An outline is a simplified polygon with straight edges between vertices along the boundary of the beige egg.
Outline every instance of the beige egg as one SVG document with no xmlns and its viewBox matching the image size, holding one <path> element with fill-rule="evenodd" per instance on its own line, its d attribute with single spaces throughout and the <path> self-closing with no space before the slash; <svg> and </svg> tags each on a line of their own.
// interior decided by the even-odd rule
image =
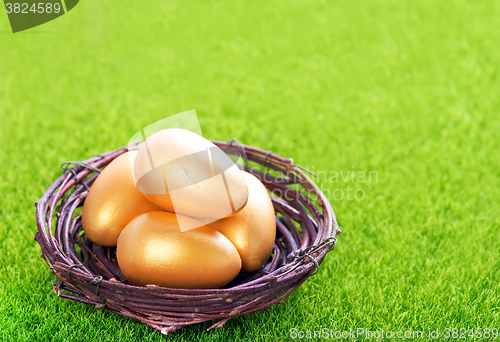
<svg viewBox="0 0 500 342">
<path fill-rule="evenodd" d="M 164 212 L 152 212 L 141 215 L 130 222 L 120 235 L 117 246 L 117 259 L 121 270 L 131 284 L 142 286 L 149 284 L 155 284 L 159 286 L 174 288 L 219 288 L 229 283 L 239 272 L 241 268 L 241 260 L 236 249 L 230 241 L 219 232 L 209 227 L 198 224 L 198 228 L 183 232 L 179 228 L 179 220 L 195 220 L 191 218 L 163 211 Z"/>
<path fill-rule="evenodd" d="M 242 271 L 249 272 L 259 269 L 268 259 L 273 249 L 276 233 L 276 229 L 275 212 L 269 194 L 261 181 L 251 174 L 242 171 L 249 190 L 249 195 L 247 203 L 243 209 L 239 212 L 223 219 L 210 223 L 209 226 L 219 231 L 231 241 L 238 251 L 242 261 Z"/>
<path fill-rule="evenodd" d="M 150 201 L 169 211 L 196 218 L 203 219 L 208 222 L 222 218 L 238 211 L 245 206 L 248 198 L 248 190 L 244 179 L 239 169 L 225 153 L 211 142 L 201 136 L 183 129 L 166 129 L 150 135 L 139 148 L 134 167 L 134 172 L 138 190 L 142 192 Z"/>
<path fill-rule="evenodd" d="M 123 154 L 115 159 L 101 172 L 92 185 L 84 203 L 82 213 L 82 221 L 84 232 L 91 241 L 103 246 L 115 246 L 119 235 L 129 222 L 136 217 L 144 213 L 163 209 L 147 200 L 141 192 L 137 191 L 134 183 L 131 165 L 131 160 L 136 157 L 137 151 L 131 151 Z"/>
</svg>

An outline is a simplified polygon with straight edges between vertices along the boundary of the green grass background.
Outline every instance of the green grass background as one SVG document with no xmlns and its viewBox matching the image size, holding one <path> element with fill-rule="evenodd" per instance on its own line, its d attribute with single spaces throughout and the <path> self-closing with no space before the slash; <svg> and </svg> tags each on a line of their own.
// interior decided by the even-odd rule
<svg viewBox="0 0 500 342">
<path fill-rule="evenodd" d="M 34 203 L 61 172 L 59 165 L 66 160 L 83 160 L 92 155 L 125 145 L 135 131 L 166 116 L 196 108 L 205 138 L 227 140 L 235 136 L 244 143 L 273 151 L 319 172 L 376 171 L 379 179 L 365 182 L 319 177 L 318 182 L 329 194 L 344 233 L 316 276 L 311 278 L 283 304 L 229 321 L 223 328 L 206 332 L 209 323 L 192 326 L 165 337 L 169 341 L 290 341 L 290 329 L 317 330 L 324 327 L 335 330 L 363 328 L 374 330 L 422 330 L 452 328 L 500 328 L 499 148 L 500 144 L 499 1 L 356 1 L 112 1 L 84 0 L 72 11 L 55 21 L 21 33 L 11 34 L 6 14 L 0 12 L 0 339 L 4 341 L 165 341 L 161 334 L 141 324 L 112 313 L 56 297 L 50 280 L 55 279 L 40 257 L 40 248 L 33 238 L 36 231 Z M 364 200 L 337 199 L 347 186 L 364 191 Z"/>
</svg>

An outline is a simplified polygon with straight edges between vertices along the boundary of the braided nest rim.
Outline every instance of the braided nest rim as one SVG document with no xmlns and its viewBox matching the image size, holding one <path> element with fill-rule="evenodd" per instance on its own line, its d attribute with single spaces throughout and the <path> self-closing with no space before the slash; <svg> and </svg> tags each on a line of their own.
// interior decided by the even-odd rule
<svg viewBox="0 0 500 342">
<path fill-rule="evenodd" d="M 162 333 L 166 334 L 188 325 L 213 320 L 214 324 L 206 330 L 222 327 L 229 319 L 260 310 L 264 310 L 276 303 L 281 303 L 311 276 L 319 270 L 319 266 L 328 252 L 334 249 L 337 241 L 336 236 L 341 234 L 334 212 L 327 198 L 306 174 L 307 170 L 293 163 L 293 159 L 287 159 L 267 151 L 239 143 L 235 138 L 227 142 L 211 141 L 228 154 L 241 156 L 245 164 L 237 166 L 258 177 L 272 194 L 271 198 L 276 212 L 276 238 L 272 255 L 264 266 L 256 272 L 241 273 L 226 287 L 219 289 L 179 289 L 148 285 L 144 287 L 129 285 L 119 268 L 115 256 L 116 247 L 103 247 L 92 242 L 84 234 L 81 221 L 81 215 L 76 212 L 82 206 L 90 187 L 103 167 L 128 150 L 137 149 L 139 145 L 127 146 L 88 159 L 82 162 L 67 162 L 62 165 L 64 172 L 45 192 L 35 204 L 38 230 L 34 238 L 41 245 L 42 257 L 59 280 L 53 281 L 55 293 L 60 297 L 108 309 L 123 316 L 138 320 Z M 249 161 L 266 168 L 265 173 L 249 165 Z M 306 191 L 308 195 L 290 186 L 294 185 Z M 310 195 L 317 196 L 317 205 Z"/>
</svg>

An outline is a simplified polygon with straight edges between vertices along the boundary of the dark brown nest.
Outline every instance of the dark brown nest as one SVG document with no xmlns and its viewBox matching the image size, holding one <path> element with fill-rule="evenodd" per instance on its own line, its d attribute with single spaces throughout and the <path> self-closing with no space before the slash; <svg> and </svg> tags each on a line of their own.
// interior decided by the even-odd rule
<svg viewBox="0 0 500 342">
<path fill-rule="evenodd" d="M 242 145 L 234 139 L 229 142 L 213 142 L 227 153 L 242 156 L 244 161 L 242 168 L 258 177 L 271 192 L 276 215 L 277 230 L 273 253 L 266 264 L 258 271 L 240 275 L 223 289 L 174 289 L 150 285 L 143 287 L 129 285 L 118 267 L 115 255 L 116 247 L 103 247 L 90 241 L 83 232 L 79 209 L 83 204 L 89 189 L 103 167 L 129 149 L 125 147 L 93 157 L 83 162 L 68 162 L 63 164 L 64 172 L 45 192 L 35 205 L 38 230 L 34 238 L 41 245 L 42 257 L 60 281 L 53 282 L 58 296 L 110 310 L 127 317 L 138 320 L 162 333 L 167 334 L 184 326 L 211 320 L 216 322 L 209 328 L 219 327 L 232 318 L 267 308 L 276 303 L 281 303 L 297 289 L 307 278 L 316 273 L 326 254 L 336 246 L 336 238 L 341 232 L 337 224 L 334 212 L 327 198 L 306 174 L 307 170 L 293 164 L 293 160 L 250 146 Z"/>
</svg>

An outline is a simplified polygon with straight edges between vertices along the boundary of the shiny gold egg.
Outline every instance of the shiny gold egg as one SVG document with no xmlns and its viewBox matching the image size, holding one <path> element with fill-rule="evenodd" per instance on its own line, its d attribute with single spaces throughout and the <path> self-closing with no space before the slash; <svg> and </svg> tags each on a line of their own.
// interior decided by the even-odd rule
<svg viewBox="0 0 500 342">
<path fill-rule="evenodd" d="M 239 169 L 225 153 L 211 142 L 201 136 L 187 130 L 173 128 L 159 131 L 149 136 L 139 148 L 134 167 L 134 173 L 138 189 L 153 203 L 169 211 L 203 220 L 209 222 L 225 217 L 240 210 L 245 206 L 248 198 L 248 190 L 243 177 Z"/>
<path fill-rule="evenodd" d="M 249 272 L 259 269 L 268 259 L 273 249 L 276 233 L 276 229 L 275 212 L 269 194 L 261 181 L 251 174 L 242 171 L 249 190 L 249 197 L 247 203 L 243 209 L 239 212 L 223 219 L 210 223 L 209 226 L 219 231 L 231 241 L 238 251 L 242 261 L 242 271 Z"/>
<path fill-rule="evenodd" d="M 141 214 L 151 211 L 163 210 L 161 208 L 150 202 L 145 198 L 143 194 L 137 191 L 134 183 L 132 171 L 133 159 L 136 155 L 138 151 L 131 151 L 123 154 L 115 159 L 101 172 L 92 185 L 84 203 L 82 213 L 82 222 L 84 231 L 88 238 L 92 241 L 103 246 L 115 246 L 119 235 L 130 221 Z"/>
<path fill-rule="evenodd" d="M 229 283 L 239 272 L 241 268 L 241 260 L 236 249 L 226 237 L 212 228 L 198 224 L 198 228 L 182 232 L 179 228 L 179 221 L 195 219 L 163 211 L 161 212 L 150 212 L 139 216 L 130 222 L 119 237 L 117 247 L 117 259 L 121 270 L 131 284 L 142 286 L 149 284 L 173 288 L 219 288 Z"/>
</svg>

